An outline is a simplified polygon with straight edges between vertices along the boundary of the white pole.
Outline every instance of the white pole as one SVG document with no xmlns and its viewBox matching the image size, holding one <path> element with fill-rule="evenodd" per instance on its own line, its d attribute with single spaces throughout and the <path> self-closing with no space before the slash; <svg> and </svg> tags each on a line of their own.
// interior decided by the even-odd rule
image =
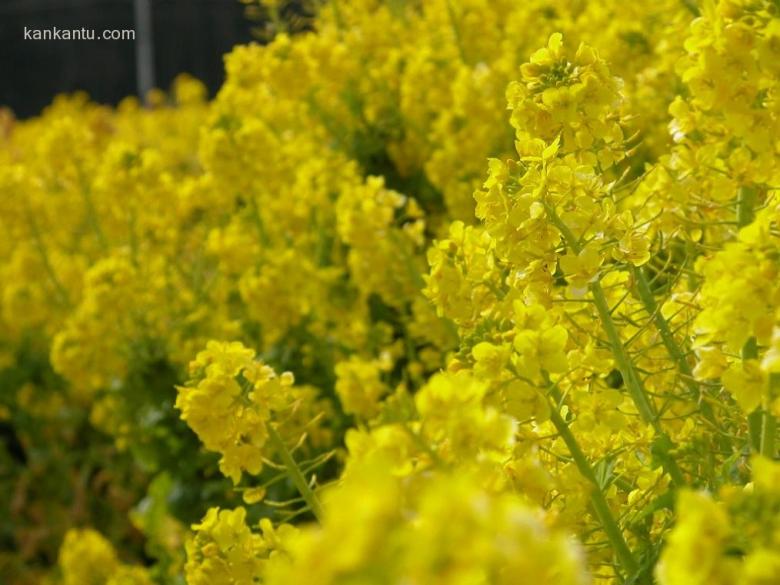
<svg viewBox="0 0 780 585">
<path fill-rule="evenodd" d="M 152 21 L 151 0 L 134 0 L 134 5 L 136 37 L 136 73 L 137 91 L 140 99 L 146 104 L 147 94 L 154 86 L 154 55 Z"/>
</svg>

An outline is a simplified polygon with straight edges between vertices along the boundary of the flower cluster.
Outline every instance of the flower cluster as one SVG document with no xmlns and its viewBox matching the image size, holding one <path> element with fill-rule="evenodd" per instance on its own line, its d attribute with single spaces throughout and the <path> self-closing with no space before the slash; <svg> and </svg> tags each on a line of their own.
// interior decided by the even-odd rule
<svg viewBox="0 0 780 585">
<path fill-rule="evenodd" d="M 63 585 L 81 585 L 87 583 L 98 585 L 153 585 L 153 581 L 148 571 L 143 566 L 123 564 L 119 559 L 115 550 L 109 541 L 99 533 L 91 529 L 78 530 L 74 529 L 66 533 L 59 555 L 59 564 L 61 568 Z"/>
<path fill-rule="evenodd" d="M 380 458 L 369 458 L 352 470 L 348 478 L 326 496 L 323 526 L 307 528 L 289 538 L 287 562 L 277 562 L 265 572 L 268 584 L 307 583 L 322 585 L 348 582 L 438 584 L 482 583 L 509 584 L 525 579 L 541 585 L 583 585 L 589 582 L 580 549 L 560 531 L 546 526 L 543 518 L 514 495 L 506 494 L 497 497 L 483 490 L 475 476 L 441 474 L 421 476 L 410 482 L 401 481 L 387 473 L 387 462 Z"/>
<path fill-rule="evenodd" d="M 268 438 L 267 424 L 273 414 L 289 409 L 294 399 L 289 389 L 293 383 L 293 375 L 287 372 L 279 376 L 268 366 L 254 360 L 254 351 L 237 342 L 229 343 L 210 342 L 190 364 L 190 385 L 179 388 L 176 406 L 181 412 L 182 419 L 193 429 L 207 449 L 220 453 L 219 469 L 236 483 L 240 482 L 242 471 L 257 475 L 262 469 L 263 450 Z"/>
<path fill-rule="evenodd" d="M 0 267 L 0 500 L 0 537 L 13 552 L 0 551 L 0 582 L 76 585 L 411 584 L 693 584 L 756 585 L 780 582 L 777 470 L 780 405 L 780 85 L 780 14 L 771 0 L 660 0 L 654 3 L 485 0 L 246 0 L 253 15 L 268 19 L 262 42 L 235 47 L 225 58 L 226 83 L 211 101 L 200 83 L 182 76 L 168 93 L 153 91 L 145 108 L 131 98 L 110 109 L 78 95 L 58 98 L 40 117 L 22 122 L 0 109 Z"/>
<path fill-rule="evenodd" d="M 780 504 L 778 481 L 780 470 L 779 464 L 756 455 L 752 460 L 753 472 L 752 482 L 741 488 L 730 486 L 722 488 L 719 502 L 708 494 L 686 490 L 679 495 L 679 515 L 677 524 L 668 537 L 668 545 L 658 566 L 658 577 L 661 585 L 671 585 L 687 583 L 711 583 L 757 585 L 774 582 L 780 570 L 780 536 L 778 523 Z"/>
</svg>

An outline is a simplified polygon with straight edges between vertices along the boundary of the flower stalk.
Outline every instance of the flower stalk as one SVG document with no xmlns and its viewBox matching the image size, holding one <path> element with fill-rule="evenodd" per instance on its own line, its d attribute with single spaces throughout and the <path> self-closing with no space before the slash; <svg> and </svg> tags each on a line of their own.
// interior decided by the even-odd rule
<svg viewBox="0 0 780 585">
<path fill-rule="evenodd" d="M 306 480 L 301 470 L 276 429 L 273 424 L 268 423 L 267 428 L 269 436 L 272 445 L 279 454 L 286 469 L 287 473 L 303 499 L 317 520 L 321 522 L 322 518 L 322 509 L 320 501 Z"/>
<path fill-rule="evenodd" d="M 684 485 L 685 481 L 681 471 L 675 460 L 669 456 L 669 450 L 675 446 L 661 426 L 658 414 L 648 395 L 632 361 L 625 348 L 614 320 L 605 293 L 598 278 L 590 284 L 590 290 L 603 328 L 607 336 L 613 356 L 629 393 L 643 421 L 653 427 L 660 447 L 657 452 L 666 471 L 675 485 Z M 545 205 L 549 218 L 561 233 L 567 246 L 577 255 L 583 250 L 577 238 L 549 204 Z"/>
<path fill-rule="evenodd" d="M 601 486 L 592 467 L 588 461 L 577 440 L 558 410 L 557 387 L 553 385 L 549 391 L 555 400 L 549 403 L 550 419 L 564 442 L 579 472 L 592 486 L 590 498 L 593 509 L 614 550 L 620 564 L 624 571 L 630 575 L 636 574 L 638 568 L 638 564 L 624 538 L 621 530 L 612 513 Z"/>
</svg>

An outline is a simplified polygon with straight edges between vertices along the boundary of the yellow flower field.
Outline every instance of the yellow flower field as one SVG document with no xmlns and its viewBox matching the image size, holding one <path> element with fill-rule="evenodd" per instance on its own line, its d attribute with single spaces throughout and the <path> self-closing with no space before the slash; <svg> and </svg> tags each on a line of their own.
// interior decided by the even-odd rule
<svg viewBox="0 0 780 585">
<path fill-rule="evenodd" d="M 318 3 L 310 20 L 291 21 L 284 1 L 258 0 L 253 7 L 271 20 L 268 42 L 236 47 L 225 59 L 227 81 L 212 101 L 199 81 L 181 76 L 169 93 L 154 92 L 147 108 L 131 97 L 112 109 L 80 95 L 61 96 L 37 118 L 21 122 L 0 111 L 0 582 L 12 585 L 600 585 L 774 585 L 780 583 L 780 176 L 780 4 L 775 0 L 331 0 Z"/>
</svg>

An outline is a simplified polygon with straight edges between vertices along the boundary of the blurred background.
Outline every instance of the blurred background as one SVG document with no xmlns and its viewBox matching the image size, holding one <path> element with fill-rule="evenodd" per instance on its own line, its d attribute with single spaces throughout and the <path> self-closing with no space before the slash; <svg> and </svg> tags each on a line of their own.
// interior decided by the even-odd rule
<svg viewBox="0 0 780 585">
<path fill-rule="evenodd" d="M 0 106 L 10 107 L 19 118 L 38 114 L 57 94 L 84 90 L 97 102 L 115 104 L 124 97 L 139 93 L 138 65 L 157 87 L 167 89 L 178 74 L 189 73 L 204 82 L 213 96 L 223 81 L 222 56 L 236 44 L 251 41 L 254 23 L 247 19 L 244 6 L 237 0 L 0 0 Z M 136 40 L 55 41 L 24 40 L 24 27 L 31 29 L 94 29 L 98 37 L 103 30 L 136 30 Z M 143 50 L 139 58 L 139 43 L 143 44 L 146 30 L 148 34 L 149 60 L 144 68 Z M 148 16 L 148 27 L 138 28 L 139 8 L 141 17 Z"/>
</svg>

